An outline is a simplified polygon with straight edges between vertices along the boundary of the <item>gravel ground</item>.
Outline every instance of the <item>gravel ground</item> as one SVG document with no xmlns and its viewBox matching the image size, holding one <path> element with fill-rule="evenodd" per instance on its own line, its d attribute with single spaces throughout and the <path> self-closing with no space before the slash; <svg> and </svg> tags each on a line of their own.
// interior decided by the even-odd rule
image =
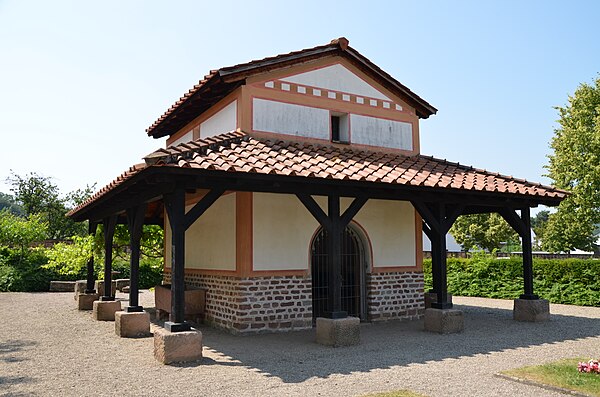
<svg viewBox="0 0 600 397">
<path fill-rule="evenodd" d="M 1 293 L 0 301 L 0 395 L 21 396 L 72 396 L 95 395 L 154 396 L 174 395 L 243 396 L 351 396 L 380 391 L 408 389 L 432 396 L 562 396 L 557 393 L 495 377 L 495 372 L 525 365 L 552 361 L 565 357 L 583 357 L 598 356 L 600 349 L 599 325 L 600 309 L 551 304 L 552 319 L 546 323 L 519 323 L 512 320 L 512 301 L 454 297 L 455 307 L 465 312 L 465 331 L 459 334 L 441 335 L 424 332 L 422 321 L 361 325 L 362 342 L 359 346 L 335 349 L 317 345 L 312 331 L 237 337 L 204 326 L 200 327 L 204 336 L 204 358 L 199 362 L 175 366 L 163 366 L 153 359 L 153 338 L 129 339 L 116 337 L 113 322 L 94 322 L 90 312 L 78 312 L 71 293 Z M 153 306 L 153 293 L 144 290 L 139 300 L 148 308 Z"/>
</svg>

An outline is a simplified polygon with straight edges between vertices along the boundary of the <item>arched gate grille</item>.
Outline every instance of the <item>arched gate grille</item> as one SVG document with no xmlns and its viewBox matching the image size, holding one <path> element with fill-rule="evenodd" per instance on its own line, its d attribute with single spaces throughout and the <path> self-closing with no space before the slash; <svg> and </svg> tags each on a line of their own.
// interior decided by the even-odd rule
<svg viewBox="0 0 600 397">
<path fill-rule="evenodd" d="M 342 281 L 342 310 L 347 312 L 349 316 L 359 317 L 364 320 L 366 316 L 366 305 L 364 301 L 365 280 L 364 249 L 361 237 L 349 226 L 344 229 L 341 248 L 342 259 L 341 263 Z M 312 277 L 313 321 L 318 317 L 322 317 L 327 310 L 328 294 L 328 254 L 327 231 L 321 228 L 313 240 L 311 264 Z"/>
</svg>

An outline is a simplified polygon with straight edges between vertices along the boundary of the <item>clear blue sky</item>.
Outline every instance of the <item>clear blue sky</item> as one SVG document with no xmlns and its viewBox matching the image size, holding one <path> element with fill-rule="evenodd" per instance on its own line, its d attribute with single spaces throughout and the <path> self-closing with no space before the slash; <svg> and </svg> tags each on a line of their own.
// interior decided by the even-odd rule
<svg viewBox="0 0 600 397">
<path fill-rule="evenodd" d="M 0 0 L 0 191 L 9 192 L 4 180 L 12 170 L 20 175 L 33 171 L 54 179 L 64 193 L 97 181 L 99 188 L 165 142 L 147 137 L 144 129 L 211 69 L 327 43 L 341 35 L 351 40 L 349 44 L 440 110 L 437 115 L 421 121 L 421 153 L 549 184 L 543 176 L 557 113 L 552 107 L 565 104 L 580 82 L 591 82 L 600 73 L 600 1 L 342 1 L 188 1 L 46 1 Z"/>
</svg>

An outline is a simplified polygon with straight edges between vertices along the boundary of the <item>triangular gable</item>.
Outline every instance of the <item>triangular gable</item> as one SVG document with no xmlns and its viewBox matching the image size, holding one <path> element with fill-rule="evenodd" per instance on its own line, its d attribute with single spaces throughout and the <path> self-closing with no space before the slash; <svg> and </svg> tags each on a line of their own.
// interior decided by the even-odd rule
<svg viewBox="0 0 600 397">
<path fill-rule="evenodd" d="M 343 65 L 338 63 L 333 65 L 328 66 L 302 73 L 286 77 L 281 79 L 282 81 L 335 91 L 390 101 L 392 100 Z"/>
</svg>

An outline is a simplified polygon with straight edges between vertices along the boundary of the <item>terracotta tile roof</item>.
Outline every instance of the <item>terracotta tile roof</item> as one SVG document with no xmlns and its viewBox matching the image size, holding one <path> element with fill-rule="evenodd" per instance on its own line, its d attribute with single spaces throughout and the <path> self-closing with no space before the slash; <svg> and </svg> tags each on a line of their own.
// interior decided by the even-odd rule
<svg viewBox="0 0 600 397">
<path fill-rule="evenodd" d="M 70 213 L 74 213 L 100 198 L 146 168 L 167 167 L 177 167 L 240 173 L 252 173 L 327 179 L 372 182 L 430 188 L 511 194 L 561 201 L 568 195 L 566 191 L 516 178 L 424 155 L 408 156 L 389 151 L 364 150 L 342 145 L 322 144 L 253 137 L 243 132 L 236 131 L 204 139 L 188 142 L 157 150 L 144 158 L 147 163 L 135 165 Z"/>
<path fill-rule="evenodd" d="M 211 99 L 214 94 L 208 92 L 208 86 L 224 85 L 223 79 L 243 81 L 247 77 L 253 74 L 302 62 L 332 53 L 342 54 L 358 62 L 367 72 L 380 77 L 384 85 L 396 90 L 398 94 L 404 97 L 416 106 L 418 116 L 426 118 L 436 113 L 437 109 L 395 79 L 357 51 L 350 47 L 347 39 L 342 37 L 334 40 L 327 44 L 300 50 L 239 64 L 210 71 L 206 76 L 190 89 L 154 122 L 151 126 L 146 129 L 147 134 L 156 138 L 172 134 L 199 115 L 199 112 L 192 112 L 188 115 L 176 114 L 182 110 L 183 105 L 192 101 L 192 97 Z M 229 88 L 222 88 L 223 92 L 219 92 L 219 98 L 223 97 L 237 86 L 230 84 Z M 172 128 L 165 128 L 169 121 L 173 122 Z"/>
<path fill-rule="evenodd" d="M 140 164 L 133 165 L 114 180 L 95 193 L 89 198 L 80 205 L 66 214 L 66 216 L 70 216 L 76 212 L 80 209 L 85 207 L 103 196 L 110 191 L 116 188 L 130 178 L 137 174 L 146 167 L 146 163 L 138 163 Z"/>
<path fill-rule="evenodd" d="M 255 173 L 374 182 L 437 188 L 519 194 L 529 196 L 564 198 L 567 193 L 561 190 L 524 180 L 423 155 L 407 156 L 394 152 L 384 152 L 357 149 L 349 146 L 320 144 L 253 137 L 242 132 L 232 132 L 206 139 L 198 140 L 158 150 L 145 158 L 148 165 L 163 165 L 232 172 L 251 172 Z"/>
</svg>

